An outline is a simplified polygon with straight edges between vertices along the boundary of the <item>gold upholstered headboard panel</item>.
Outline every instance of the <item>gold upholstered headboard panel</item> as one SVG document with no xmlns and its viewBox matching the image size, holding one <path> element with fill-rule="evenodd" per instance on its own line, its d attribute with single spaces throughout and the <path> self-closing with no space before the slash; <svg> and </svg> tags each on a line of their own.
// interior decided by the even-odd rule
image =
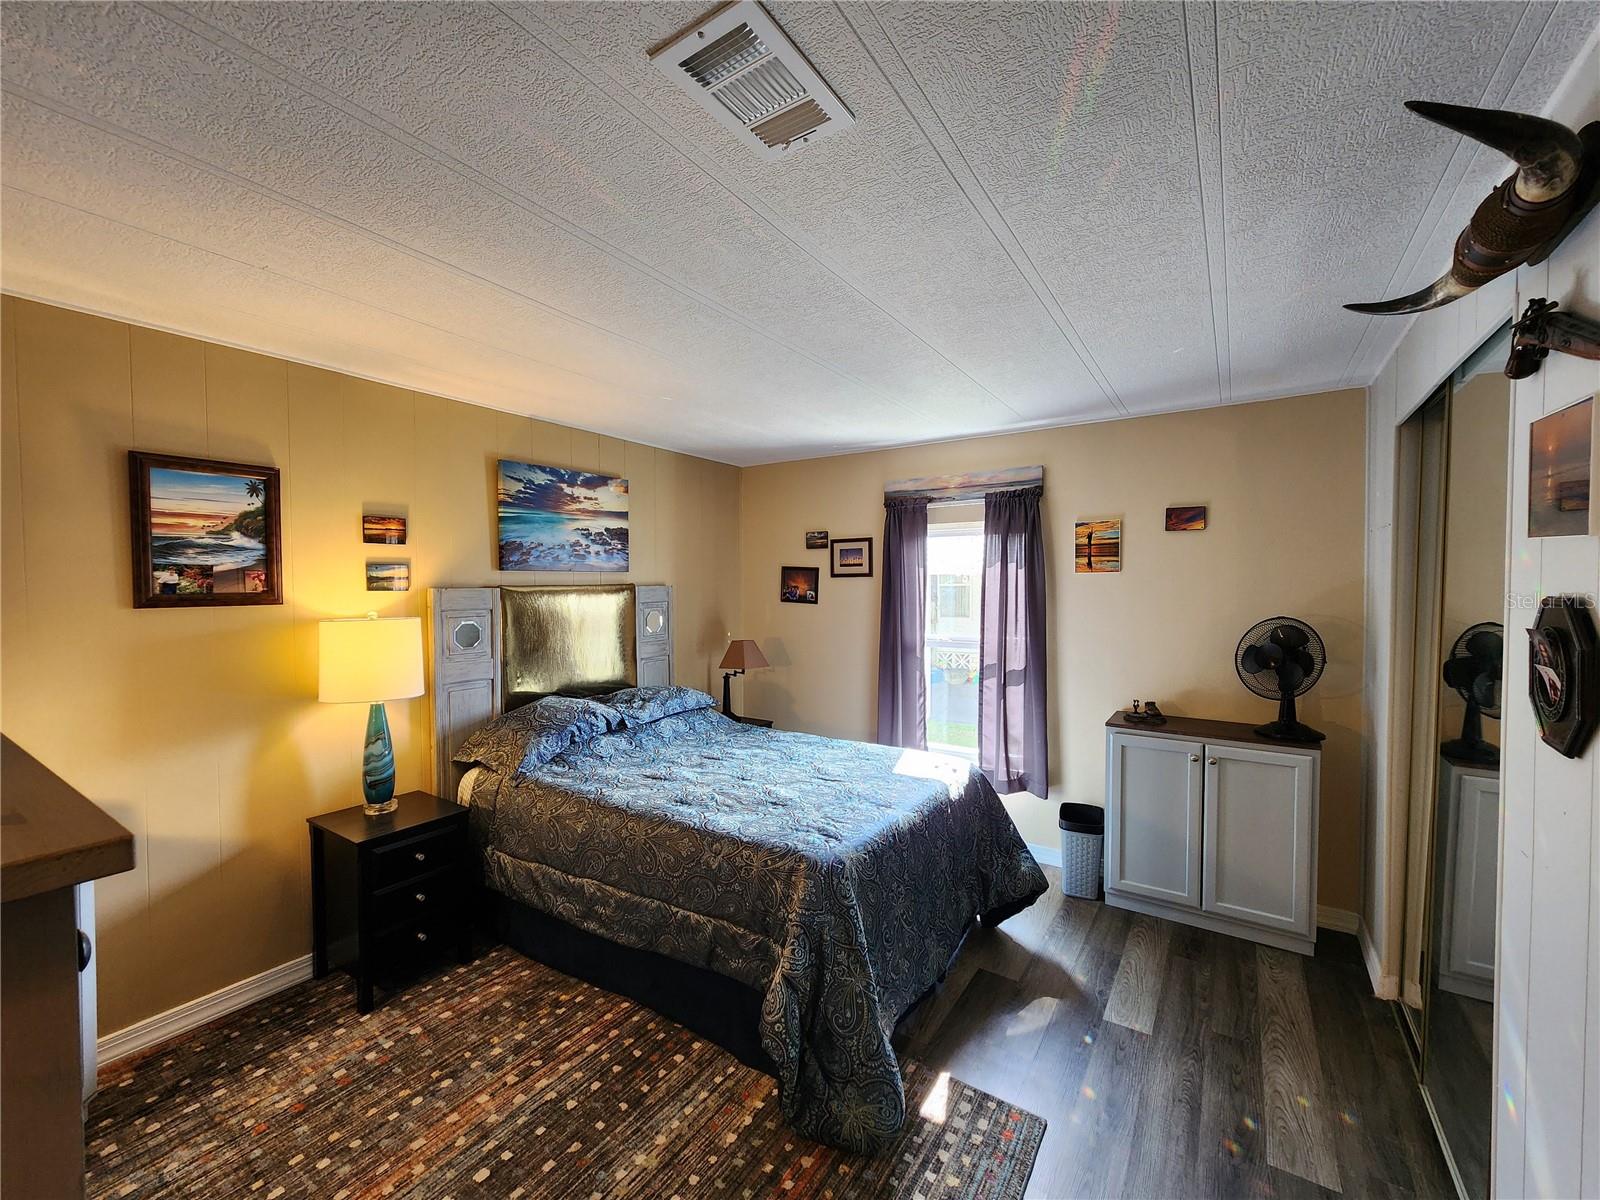
<svg viewBox="0 0 1600 1200">
<path fill-rule="evenodd" d="M 624 585 L 436 588 L 429 590 L 428 652 L 433 777 L 440 796 L 453 797 L 462 771 L 452 763 L 454 753 L 471 733 L 505 712 L 549 693 L 601 693 L 632 685 L 665 686 L 673 681 L 672 589 L 666 585 L 628 584 Z"/>
<path fill-rule="evenodd" d="M 545 586 L 500 588 L 503 647 L 501 681 L 501 711 L 508 711 L 546 694 L 601 694 L 637 684 L 635 598 L 633 585 L 616 586 Z"/>
</svg>

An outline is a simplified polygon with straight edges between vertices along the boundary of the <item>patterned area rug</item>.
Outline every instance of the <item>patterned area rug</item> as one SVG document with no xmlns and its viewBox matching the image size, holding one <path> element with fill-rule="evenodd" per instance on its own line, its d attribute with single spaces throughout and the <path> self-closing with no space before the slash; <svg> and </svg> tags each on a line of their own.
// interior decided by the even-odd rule
<svg viewBox="0 0 1600 1200">
<path fill-rule="evenodd" d="M 343 976 L 302 985 L 105 1070 L 88 1114 L 88 1197 L 237 1197 L 357 1200 L 391 1195 L 434 1200 L 647 1197 L 903 1198 L 921 1200 L 1018 1200 L 1023 1194 L 1044 1130 L 1043 1120 L 955 1080 L 904 1063 L 910 1117 L 897 1143 L 879 1157 L 855 1156 L 798 1138 L 782 1122 L 774 1081 L 649 1010 L 499 948 L 470 965 L 418 982 L 367 1017 L 357 1017 Z"/>
</svg>

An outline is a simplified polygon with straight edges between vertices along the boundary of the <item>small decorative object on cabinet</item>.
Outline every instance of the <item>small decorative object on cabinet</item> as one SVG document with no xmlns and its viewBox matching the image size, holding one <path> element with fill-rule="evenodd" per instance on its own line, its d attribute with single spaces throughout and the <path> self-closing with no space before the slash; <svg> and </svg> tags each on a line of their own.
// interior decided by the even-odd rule
<svg viewBox="0 0 1600 1200">
<path fill-rule="evenodd" d="M 873 538 L 869 537 L 834 539 L 830 541 L 830 576 L 836 578 L 871 577 L 873 573 Z"/>
<path fill-rule="evenodd" d="M 1297 743 L 1264 737 L 1246 724 L 1171 716 L 1156 730 L 1128 722 L 1126 713 L 1116 713 L 1107 723 L 1105 885 L 1106 903 L 1307 954 L 1313 953 L 1316 934 L 1316 859 L 1321 748 L 1314 740 Z"/>
<path fill-rule="evenodd" d="M 358 1013 L 371 1012 L 375 982 L 388 982 L 424 962 L 440 946 L 453 946 L 461 962 L 469 962 L 472 947 L 471 892 L 475 882 L 469 865 L 468 809 L 420 791 L 399 796 L 394 811 L 378 821 L 370 818 L 357 806 L 310 818 L 314 976 L 321 979 L 332 969 L 347 969 L 356 980 Z"/>
<path fill-rule="evenodd" d="M 1441 758 L 1439 779 L 1444 875 L 1439 891 L 1440 915 L 1435 935 L 1438 985 L 1444 990 L 1492 1002 L 1495 951 L 1500 779 L 1498 769 L 1455 758 L 1447 750 Z"/>
<path fill-rule="evenodd" d="M 1599 410 L 1592 396 L 1531 422 L 1529 438 L 1529 500 L 1528 531 L 1530 537 L 1566 536 L 1600 533 L 1600 510 L 1591 505 L 1591 490 L 1600 455 L 1600 436 L 1595 427 Z"/>
<path fill-rule="evenodd" d="M 135 452 L 129 452 L 135 608 L 282 604 L 279 471 L 274 467 Z"/>
<path fill-rule="evenodd" d="M 1160 725 L 1166 723 L 1166 718 L 1154 700 L 1143 701 L 1133 700 L 1131 709 L 1123 714 L 1126 720 L 1132 723 L 1143 725 Z"/>
<path fill-rule="evenodd" d="M 1443 680 L 1447 686 L 1454 688 L 1465 704 L 1461 736 L 1442 743 L 1441 752 L 1454 760 L 1492 767 L 1499 764 L 1499 747 L 1483 739 L 1482 716 L 1499 719 L 1503 668 L 1503 627 L 1497 622 L 1480 622 L 1469 627 L 1458 636 L 1443 667 Z"/>
<path fill-rule="evenodd" d="M 363 758 L 363 789 L 367 815 L 377 816 L 394 811 L 395 766 L 384 700 L 416 697 L 424 693 L 421 623 L 417 617 L 385 618 L 370 614 L 365 618 L 325 620 L 319 624 L 319 701 L 331 703 L 366 703 L 370 704 Z"/>
<path fill-rule="evenodd" d="M 1595 728 L 1600 700 L 1600 650 L 1591 609 L 1593 601 L 1586 596 L 1548 596 L 1542 601 L 1534 626 L 1529 629 L 1529 691 L 1544 742 L 1567 758 L 1579 758 Z"/>
<path fill-rule="evenodd" d="M 1278 616 L 1258 622 L 1243 635 L 1236 649 L 1235 666 L 1240 679 L 1250 691 L 1261 697 L 1280 702 L 1277 720 L 1255 728 L 1253 732 L 1265 738 L 1298 742 L 1321 742 L 1326 735 L 1297 720 L 1295 699 L 1310 690 L 1320 678 L 1325 666 L 1326 652 L 1320 636 L 1306 623 L 1294 618 Z"/>
<path fill-rule="evenodd" d="M 814 530 L 805 532 L 805 548 L 809 550 L 827 549 L 829 545 L 829 532 L 825 530 Z"/>
<path fill-rule="evenodd" d="M 723 671 L 723 687 L 722 710 L 725 715 L 738 720 L 742 720 L 733 710 L 731 704 L 731 678 L 744 674 L 747 670 L 766 668 L 770 666 L 756 641 L 749 639 L 737 639 L 731 641 L 719 665 L 719 669 Z"/>
</svg>

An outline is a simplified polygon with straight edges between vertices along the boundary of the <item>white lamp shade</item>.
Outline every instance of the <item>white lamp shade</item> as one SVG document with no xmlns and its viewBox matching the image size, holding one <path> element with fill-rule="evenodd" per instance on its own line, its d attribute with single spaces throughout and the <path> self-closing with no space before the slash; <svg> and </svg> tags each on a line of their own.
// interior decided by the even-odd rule
<svg viewBox="0 0 1600 1200">
<path fill-rule="evenodd" d="M 421 621 L 419 617 L 369 618 L 323 620 L 319 626 L 319 701 L 339 703 L 369 703 L 420 696 L 424 691 Z"/>
</svg>

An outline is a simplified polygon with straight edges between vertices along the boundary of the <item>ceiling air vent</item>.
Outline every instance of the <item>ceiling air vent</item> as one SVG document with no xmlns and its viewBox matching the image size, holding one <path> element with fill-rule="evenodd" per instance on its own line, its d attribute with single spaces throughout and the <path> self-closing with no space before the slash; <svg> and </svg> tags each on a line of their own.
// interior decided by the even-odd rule
<svg viewBox="0 0 1600 1200">
<path fill-rule="evenodd" d="M 780 159 L 815 140 L 853 126 L 853 115 L 756 0 L 740 0 L 722 7 L 695 26 L 652 49 L 649 56 L 656 66 L 755 152 L 769 160 Z"/>
</svg>

